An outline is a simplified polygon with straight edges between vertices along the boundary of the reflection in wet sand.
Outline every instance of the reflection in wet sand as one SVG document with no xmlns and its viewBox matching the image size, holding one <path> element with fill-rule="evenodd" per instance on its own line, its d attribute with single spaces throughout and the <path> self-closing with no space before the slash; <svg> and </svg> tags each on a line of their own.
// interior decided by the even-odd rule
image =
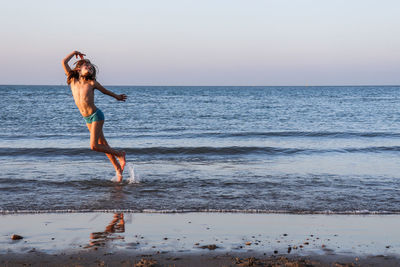
<svg viewBox="0 0 400 267">
<path fill-rule="evenodd" d="M 125 227 L 124 214 L 122 213 L 115 213 L 111 222 L 108 224 L 103 232 L 95 232 L 91 233 L 90 238 L 91 239 L 89 244 L 86 248 L 102 246 L 105 246 L 107 242 L 115 240 L 119 240 L 124 239 L 124 236 L 119 235 L 115 235 L 115 233 L 124 233 L 125 231 Z"/>
</svg>

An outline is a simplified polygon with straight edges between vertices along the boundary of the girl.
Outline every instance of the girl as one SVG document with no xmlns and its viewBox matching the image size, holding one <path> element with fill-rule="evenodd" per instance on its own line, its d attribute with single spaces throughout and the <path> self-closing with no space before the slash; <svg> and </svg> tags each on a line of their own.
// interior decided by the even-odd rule
<svg viewBox="0 0 400 267">
<path fill-rule="evenodd" d="M 96 89 L 103 93 L 113 97 L 120 101 L 125 101 L 127 97 L 125 94 L 117 95 L 103 87 L 101 84 L 96 81 L 96 70 L 93 64 L 88 59 L 84 59 L 85 54 L 83 54 L 77 51 L 74 51 L 63 59 L 62 64 L 67 77 L 67 82 L 70 86 L 75 103 L 84 119 L 90 132 L 90 146 L 92 150 L 105 153 L 115 168 L 118 182 L 122 181 L 122 175 L 126 162 L 125 155 L 127 154 L 123 151 L 118 151 L 111 148 L 108 144 L 103 134 L 104 115 L 102 111 L 95 106 L 94 101 L 94 90 Z M 76 62 L 76 66 L 72 71 L 68 64 L 68 63 L 73 56 L 80 57 L 80 60 Z"/>
</svg>

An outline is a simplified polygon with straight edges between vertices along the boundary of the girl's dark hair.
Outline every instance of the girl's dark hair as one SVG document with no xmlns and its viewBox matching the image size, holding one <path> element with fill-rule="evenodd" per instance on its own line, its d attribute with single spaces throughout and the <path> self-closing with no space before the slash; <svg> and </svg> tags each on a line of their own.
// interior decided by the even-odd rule
<svg viewBox="0 0 400 267">
<path fill-rule="evenodd" d="M 81 66 L 85 63 L 90 63 L 93 67 L 93 74 L 88 74 L 84 76 L 81 77 L 85 79 L 86 80 L 91 80 L 95 81 L 96 79 L 97 67 L 93 64 L 87 59 L 82 59 L 78 61 L 73 64 L 76 64 L 75 68 L 68 73 L 67 82 L 68 86 L 72 81 L 74 79 L 79 79 L 80 77 L 79 70 Z"/>
</svg>

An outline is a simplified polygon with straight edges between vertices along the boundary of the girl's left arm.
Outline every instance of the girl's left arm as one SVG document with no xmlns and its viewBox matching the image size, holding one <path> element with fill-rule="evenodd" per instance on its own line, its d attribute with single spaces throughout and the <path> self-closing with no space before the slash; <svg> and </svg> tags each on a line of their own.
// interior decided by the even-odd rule
<svg viewBox="0 0 400 267">
<path fill-rule="evenodd" d="M 122 94 L 118 95 L 108 90 L 99 83 L 100 82 L 95 81 L 95 83 L 94 88 L 97 89 L 104 94 L 111 96 L 115 98 L 119 101 L 125 101 L 127 97 L 125 94 Z"/>
</svg>

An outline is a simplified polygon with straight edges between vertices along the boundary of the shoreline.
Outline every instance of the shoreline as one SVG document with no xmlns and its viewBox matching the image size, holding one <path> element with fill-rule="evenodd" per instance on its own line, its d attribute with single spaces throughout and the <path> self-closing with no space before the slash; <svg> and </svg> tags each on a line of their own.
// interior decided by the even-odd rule
<svg viewBox="0 0 400 267">
<path fill-rule="evenodd" d="M 162 210 L 144 209 L 140 210 L 130 209 L 82 209 L 78 210 L 70 209 L 62 209 L 56 210 L 51 209 L 47 210 L 0 210 L 0 216 L 7 215 L 24 215 L 47 214 L 72 214 L 109 213 L 143 214 L 181 214 L 196 213 L 200 214 L 204 213 L 215 214 L 251 214 L 282 215 L 299 215 L 301 216 L 306 215 L 313 216 L 311 215 L 344 216 L 377 216 L 396 215 L 400 215 L 400 211 L 371 211 L 367 210 L 347 211 L 301 211 L 275 210 L 266 210 L 250 209 L 246 210 L 236 209 L 204 209 L 198 210 L 194 209 L 174 210 Z"/>
<path fill-rule="evenodd" d="M 117 266 L 123 263 L 131 266 L 143 258 L 155 260 L 159 266 L 200 266 L 195 262 L 207 262 L 207 266 L 247 266 L 245 260 L 254 257 L 253 261 L 261 264 L 285 262 L 289 263 L 307 261 L 313 262 L 313 266 L 324 266 L 338 262 L 342 263 L 365 266 L 400 266 L 400 231 L 397 227 L 400 215 L 317 215 L 226 213 L 175 213 L 171 214 L 141 213 L 114 213 L 95 212 L 91 213 L 61 213 L 9 214 L 0 216 L 0 247 L 5 248 L 0 251 L 0 265 L 17 266 L 19 261 L 28 264 L 48 263 L 53 266 L 61 265 L 72 266 L 79 264 L 91 266 L 98 261 L 111 266 Z M 12 233 L 24 238 L 20 240 L 11 240 Z"/>
</svg>

